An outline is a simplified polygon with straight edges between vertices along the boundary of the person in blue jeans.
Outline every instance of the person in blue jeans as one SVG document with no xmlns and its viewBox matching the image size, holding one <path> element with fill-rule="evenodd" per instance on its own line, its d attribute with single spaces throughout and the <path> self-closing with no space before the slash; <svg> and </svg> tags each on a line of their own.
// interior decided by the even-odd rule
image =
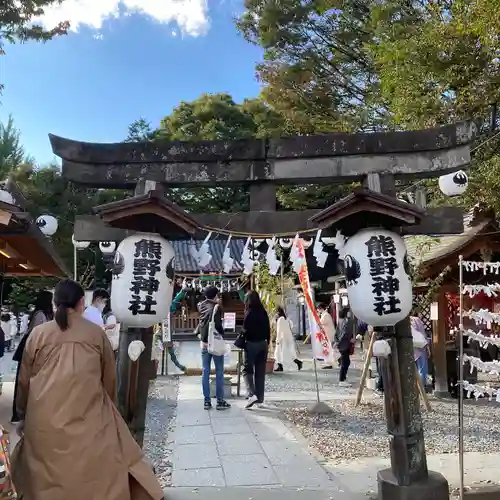
<svg viewBox="0 0 500 500">
<path fill-rule="evenodd" d="M 231 407 L 224 399 L 224 355 L 220 356 L 214 355 L 208 352 L 208 337 L 210 324 L 213 314 L 215 328 L 220 335 L 224 335 L 222 316 L 222 312 L 219 303 L 219 293 L 216 287 L 210 286 L 204 290 L 205 300 L 197 305 L 200 315 L 199 331 L 202 362 L 202 385 L 204 400 L 204 408 L 209 411 L 212 407 L 210 388 L 210 377 L 212 358 L 215 366 L 217 410 L 225 410 Z"/>
</svg>

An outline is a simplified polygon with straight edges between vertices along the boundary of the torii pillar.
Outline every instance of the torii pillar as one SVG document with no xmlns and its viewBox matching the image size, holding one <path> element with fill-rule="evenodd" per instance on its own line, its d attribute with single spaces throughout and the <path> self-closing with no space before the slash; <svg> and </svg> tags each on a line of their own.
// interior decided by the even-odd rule
<svg viewBox="0 0 500 500">
<path fill-rule="evenodd" d="M 166 239 L 170 239 L 192 237 L 198 228 L 197 223 L 184 211 L 164 198 L 162 186 L 154 181 L 141 179 L 138 183 L 133 197 L 99 206 L 94 209 L 101 219 L 112 227 L 139 232 L 157 233 Z M 153 327 L 149 328 L 126 328 L 120 332 L 120 338 L 117 363 L 118 381 L 118 409 L 128 425 L 137 442 L 142 447 L 144 436 L 148 395 L 153 366 L 151 359 L 153 336 Z M 135 340 L 141 340 L 146 346 L 137 363 L 131 363 L 128 354 L 129 344 Z"/>
<path fill-rule="evenodd" d="M 387 359 L 379 358 L 384 386 L 384 396 L 391 462 L 391 468 L 378 471 L 378 500 L 448 500 L 449 496 L 448 482 L 444 476 L 435 472 L 428 471 L 426 457 L 418 391 L 415 376 L 415 365 L 413 353 L 413 343 L 409 317 L 392 327 L 376 327 L 378 338 L 387 340 L 391 347 L 391 354 Z M 322 228 L 334 227 L 342 231 L 345 236 L 352 236 L 360 230 L 369 227 L 381 227 L 397 233 L 401 232 L 401 226 L 417 224 L 424 214 L 424 210 L 412 204 L 402 202 L 393 197 L 367 189 L 357 189 L 350 195 L 324 210 L 311 220 Z"/>
</svg>

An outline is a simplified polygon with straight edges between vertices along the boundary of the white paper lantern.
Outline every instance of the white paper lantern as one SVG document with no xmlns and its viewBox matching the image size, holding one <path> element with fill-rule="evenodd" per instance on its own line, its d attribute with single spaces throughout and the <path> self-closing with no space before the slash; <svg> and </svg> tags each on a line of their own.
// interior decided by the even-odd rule
<svg viewBox="0 0 500 500">
<path fill-rule="evenodd" d="M 364 229 L 357 233 L 348 240 L 343 249 L 344 270 L 350 306 L 356 317 L 373 326 L 392 326 L 409 316 L 412 306 L 412 286 L 409 274 L 410 270 L 405 245 L 403 239 L 395 233 L 382 229 Z"/>
<path fill-rule="evenodd" d="M 175 255 L 173 247 L 168 241 L 156 234 L 142 233 L 125 238 L 119 245 L 115 254 L 112 272 L 111 302 L 113 306 L 113 311 L 118 321 L 128 327 L 147 328 L 163 321 L 169 315 L 174 287 L 174 263 Z"/>
<path fill-rule="evenodd" d="M 468 175 L 463 171 L 461 170 L 456 172 L 439 177 L 438 183 L 440 189 L 445 195 L 449 196 L 453 196 L 462 195 L 466 190 L 468 186 Z"/>
<path fill-rule="evenodd" d="M 75 246 L 77 250 L 83 250 L 89 247 L 90 243 L 91 242 L 85 241 L 80 241 L 76 240 L 74 234 L 72 236 L 72 242 L 74 246 Z"/>
<path fill-rule="evenodd" d="M 43 234 L 47 236 L 51 236 L 55 234 L 58 228 L 58 222 L 56 218 L 50 215 L 41 215 L 36 220 L 36 224 Z"/>
<path fill-rule="evenodd" d="M 110 255 L 111 254 L 115 251 L 116 247 L 116 242 L 110 241 L 104 241 L 99 243 L 99 247 L 100 251 L 104 254 Z"/>
<path fill-rule="evenodd" d="M 374 357 L 387 358 L 391 353 L 391 348 L 387 340 L 382 339 L 380 340 L 376 340 L 373 345 L 373 348 L 372 353 Z"/>
</svg>

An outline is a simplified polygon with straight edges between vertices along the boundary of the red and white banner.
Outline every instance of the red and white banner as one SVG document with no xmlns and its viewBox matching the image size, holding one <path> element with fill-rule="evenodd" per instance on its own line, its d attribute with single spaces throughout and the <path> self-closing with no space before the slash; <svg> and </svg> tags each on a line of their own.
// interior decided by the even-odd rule
<svg viewBox="0 0 500 500">
<path fill-rule="evenodd" d="M 302 238 L 295 238 L 293 245 L 296 248 L 292 249 L 294 263 L 294 267 L 297 272 L 307 307 L 313 355 L 316 360 L 324 361 L 333 365 L 334 357 L 333 348 L 326 333 L 321 324 L 320 317 L 314 304 L 313 295 L 309 277 L 304 245 Z"/>
</svg>

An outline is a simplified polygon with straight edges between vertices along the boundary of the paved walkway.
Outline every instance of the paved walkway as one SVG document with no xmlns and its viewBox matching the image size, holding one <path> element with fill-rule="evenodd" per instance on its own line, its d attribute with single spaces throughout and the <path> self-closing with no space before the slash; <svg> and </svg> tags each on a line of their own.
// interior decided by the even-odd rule
<svg viewBox="0 0 500 500">
<path fill-rule="evenodd" d="M 340 490 L 323 467 L 306 451 L 307 447 L 281 418 L 279 410 L 267 409 L 244 410 L 245 400 L 232 400 L 233 407 L 226 411 L 207 411 L 203 409 L 200 380 L 197 376 L 181 379 L 177 415 L 176 427 L 174 435 L 172 486 L 193 488 L 206 487 L 244 486 L 283 488 L 303 488 Z"/>
</svg>

